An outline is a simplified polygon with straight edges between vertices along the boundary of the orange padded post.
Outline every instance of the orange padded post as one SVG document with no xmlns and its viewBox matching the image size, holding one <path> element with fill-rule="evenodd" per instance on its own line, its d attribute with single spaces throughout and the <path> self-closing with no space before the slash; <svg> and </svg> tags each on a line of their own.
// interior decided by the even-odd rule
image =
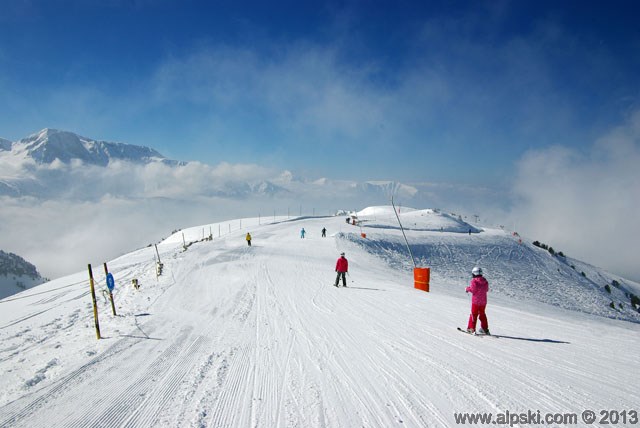
<svg viewBox="0 0 640 428">
<path fill-rule="evenodd" d="M 429 292 L 430 272 L 430 268 L 424 268 L 414 267 L 414 288 Z"/>
</svg>

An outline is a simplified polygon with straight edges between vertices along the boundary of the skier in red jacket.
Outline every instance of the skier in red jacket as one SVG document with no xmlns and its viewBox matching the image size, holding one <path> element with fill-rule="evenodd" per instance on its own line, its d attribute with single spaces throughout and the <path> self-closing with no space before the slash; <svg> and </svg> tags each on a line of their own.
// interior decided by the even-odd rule
<svg viewBox="0 0 640 428">
<path fill-rule="evenodd" d="M 337 272 L 337 275 L 335 283 L 335 287 L 339 287 L 338 286 L 341 277 L 342 278 L 343 286 L 347 288 L 346 278 L 346 274 L 348 271 L 348 261 L 345 257 L 345 253 L 342 252 L 336 263 L 335 271 Z"/>
<path fill-rule="evenodd" d="M 472 298 L 471 313 L 469 318 L 467 332 L 471 333 L 475 333 L 476 329 L 476 325 L 478 317 L 480 318 L 481 326 L 480 334 L 490 334 L 488 325 L 488 321 L 485 313 L 485 309 L 487 304 L 487 293 L 489 290 L 489 285 L 487 280 L 483 277 L 483 273 L 481 267 L 474 267 L 472 271 L 473 278 L 470 283 L 469 287 L 465 288 L 467 293 L 472 293 Z"/>
</svg>

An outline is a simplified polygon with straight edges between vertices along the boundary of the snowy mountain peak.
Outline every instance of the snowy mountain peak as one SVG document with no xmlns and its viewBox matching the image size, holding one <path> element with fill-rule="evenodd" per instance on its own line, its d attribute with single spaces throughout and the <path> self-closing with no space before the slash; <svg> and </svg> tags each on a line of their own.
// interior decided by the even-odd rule
<svg viewBox="0 0 640 428">
<path fill-rule="evenodd" d="M 48 164 L 53 162 L 57 159 L 64 163 L 69 163 L 75 159 L 80 160 L 85 163 L 94 165 L 105 166 L 114 160 L 122 160 L 137 163 L 148 163 L 154 161 L 161 161 L 167 163 L 178 163 L 168 160 L 157 151 L 148 147 L 95 140 L 77 135 L 71 132 L 46 128 L 14 144 L 9 148 L 17 154 L 22 154 L 33 159 L 37 164 Z"/>
<path fill-rule="evenodd" d="M 258 194 L 262 195 L 273 196 L 279 194 L 285 194 L 289 193 L 287 190 L 270 182 L 270 181 L 263 180 L 250 186 L 250 189 L 253 194 Z"/>
<path fill-rule="evenodd" d="M 282 183 L 289 183 L 293 181 L 294 181 L 294 176 L 292 172 L 287 170 L 286 170 L 281 173 L 277 179 L 277 181 L 281 182 Z"/>
</svg>

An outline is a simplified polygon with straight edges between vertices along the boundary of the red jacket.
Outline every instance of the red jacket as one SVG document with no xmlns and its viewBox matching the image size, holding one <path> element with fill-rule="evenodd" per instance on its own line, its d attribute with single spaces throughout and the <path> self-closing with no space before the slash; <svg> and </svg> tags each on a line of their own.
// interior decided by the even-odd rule
<svg viewBox="0 0 640 428">
<path fill-rule="evenodd" d="M 336 272 L 348 272 L 348 263 L 347 259 L 343 256 L 342 256 L 337 260 L 336 265 L 336 269 L 335 267 Z"/>
<path fill-rule="evenodd" d="M 489 290 L 489 285 L 487 280 L 482 276 L 477 276 L 472 279 L 469 287 L 466 288 L 466 291 L 472 293 L 472 304 L 479 305 L 487 305 L 487 293 Z"/>
</svg>

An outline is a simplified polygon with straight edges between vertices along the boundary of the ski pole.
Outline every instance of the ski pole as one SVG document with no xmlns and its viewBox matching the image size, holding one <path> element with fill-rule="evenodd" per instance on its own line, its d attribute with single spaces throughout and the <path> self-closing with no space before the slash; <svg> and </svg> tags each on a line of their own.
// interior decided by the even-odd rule
<svg viewBox="0 0 640 428">
<path fill-rule="evenodd" d="M 355 282 L 351 277 L 349 272 L 347 270 L 347 276 L 348 274 L 349 278 L 353 284 Z"/>
</svg>

